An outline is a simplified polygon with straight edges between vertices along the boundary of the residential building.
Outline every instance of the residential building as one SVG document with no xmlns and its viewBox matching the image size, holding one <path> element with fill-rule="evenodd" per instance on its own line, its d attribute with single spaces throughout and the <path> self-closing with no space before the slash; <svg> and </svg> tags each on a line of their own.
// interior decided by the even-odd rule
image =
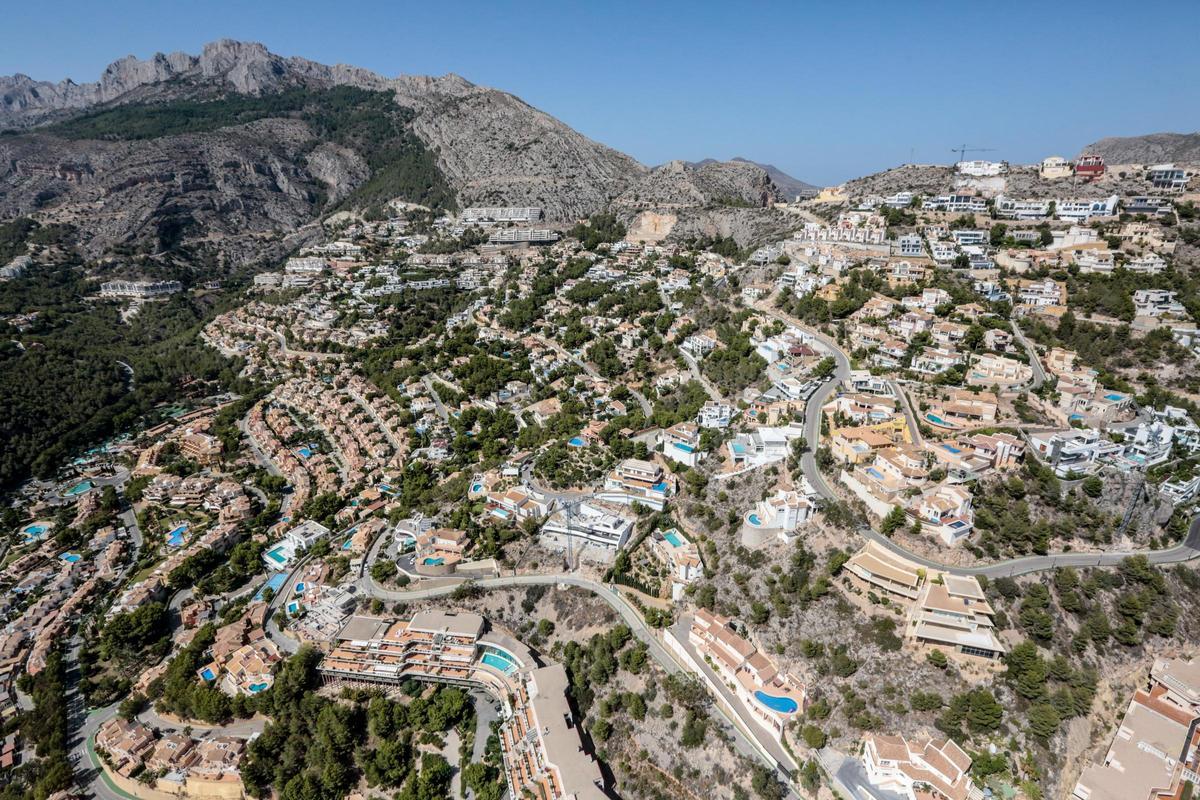
<svg viewBox="0 0 1200 800">
<path fill-rule="evenodd" d="M 1001 175 L 1007 172 L 1008 167 L 1007 162 L 998 162 L 982 160 L 959 161 L 956 166 L 959 173 L 965 175 L 975 177 L 992 177 Z"/>
<path fill-rule="evenodd" d="M 892 551 L 873 541 L 868 541 L 864 548 L 851 557 L 844 567 L 850 582 L 861 590 L 871 592 L 881 592 L 890 599 L 906 604 L 916 600 L 919 594 L 924 571 L 916 565 L 896 555 Z"/>
<path fill-rule="evenodd" d="M 671 584 L 671 596 L 673 600 L 680 600 L 687 586 L 704 574 L 703 564 L 698 546 L 676 528 L 653 532 L 648 540 L 651 553 L 667 567 Z"/>
<path fill-rule="evenodd" d="M 1101 459 L 1122 452 L 1123 447 L 1110 441 L 1095 429 L 1069 429 L 1060 431 L 1031 433 L 1029 437 L 1030 445 L 1042 461 L 1052 468 L 1058 477 L 1066 477 L 1072 474 L 1085 474 L 1091 471 Z"/>
<path fill-rule="evenodd" d="M 1095 154 L 1084 154 L 1079 157 L 1075 163 L 1074 170 L 1075 174 L 1088 180 L 1093 180 L 1103 175 L 1105 171 L 1105 163 L 1102 156 Z"/>
<path fill-rule="evenodd" d="M 118 298 L 149 299 L 165 296 L 182 291 L 182 284 L 178 281 L 139 281 L 115 280 L 102 283 L 100 293 L 102 297 Z"/>
<path fill-rule="evenodd" d="M 1185 169 L 1177 167 L 1174 163 L 1167 163 L 1150 166 L 1147 171 L 1147 179 L 1155 188 L 1175 192 L 1183 192 L 1187 187 L 1191 176 Z"/>
<path fill-rule="evenodd" d="M 791 721 L 802 717 L 806 704 L 806 686 L 789 673 L 781 672 L 763 652 L 736 632 L 730 619 L 698 608 L 688 630 L 688 642 L 735 694 L 756 722 L 778 739 L 782 739 L 785 726 Z"/>
<path fill-rule="evenodd" d="M 597 495 L 601 500 L 627 505 L 640 504 L 657 511 L 662 511 L 673 492 L 673 478 L 665 474 L 662 466 L 654 462 L 633 458 L 629 458 L 621 462 L 606 478 L 603 491 Z"/>
<path fill-rule="evenodd" d="M 952 546 L 957 544 L 968 536 L 973 529 L 972 495 L 968 489 L 960 485 L 949 483 L 943 483 L 917 496 L 908 504 L 907 512 L 921 523 L 922 529 L 939 537 L 945 545 Z"/>
<path fill-rule="evenodd" d="M 997 216 L 1004 219 L 1027 220 L 1040 220 L 1049 217 L 1051 201 L 1043 199 L 1021 200 L 1000 195 L 995 198 L 994 207 Z"/>
<path fill-rule="evenodd" d="M 1115 216 L 1119 200 L 1118 195 L 1111 195 L 1105 198 L 1060 199 L 1056 201 L 1055 214 L 1058 219 L 1085 222 L 1094 217 L 1102 217 Z"/>
<path fill-rule="evenodd" d="M 736 412 L 735 408 L 727 403 L 709 400 L 698 411 L 696 422 L 701 428 L 708 428 L 723 429 L 729 426 Z"/>
<path fill-rule="evenodd" d="M 1188 314 L 1186 307 L 1178 301 L 1177 292 L 1159 289 L 1140 289 L 1134 291 L 1132 298 L 1136 316 L 1155 317 L 1173 316 L 1187 318 Z"/>
<path fill-rule="evenodd" d="M 948 739 L 929 739 L 922 741 L 910 741 L 904 737 L 869 733 L 864 736 L 862 761 L 870 783 L 883 791 L 894 792 L 909 800 L 983 800 L 983 792 L 975 786 L 968 773 L 973 760 L 955 743 Z"/>
<path fill-rule="evenodd" d="M 1032 378 L 1032 369 L 1029 365 L 1010 357 L 986 353 L 977 357 L 971 363 L 966 375 L 968 384 L 975 386 L 995 386 L 1006 389 L 1028 383 Z"/>
<path fill-rule="evenodd" d="M 814 503 L 806 494 L 792 490 L 780 489 L 772 496 L 759 501 L 751 512 L 746 513 L 744 524 L 747 529 L 743 538 L 744 543 L 753 546 L 760 546 L 770 539 L 775 538 L 787 543 L 794 539 L 794 533 L 798 527 L 807 523 L 815 512 Z"/>
<path fill-rule="evenodd" d="M 495 223 L 530 223 L 540 221 L 543 215 L 543 209 L 535 207 L 468 207 L 462 212 L 460 219 L 466 223 L 490 222 Z"/>
<path fill-rule="evenodd" d="M 610 561 L 627 541 L 635 520 L 616 506 L 594 500 L 566 506 L 551 514 L 541 529 L 539 539 L 545 546 L 581 556 L 590 560 Z"/>
<path fill-rule="evenodd" d="M 285 532 L 281 540 L 264 552 L 263 559 L 268 568 L 272 570 L 283 570 L 289 567 L 300 553 L 306 551 L 316 542 L 329 536 L 331 530 L 313 520 L 306 520 Z"/>
<path fill-rule="evenodd" d="M 923 239 L 919 234 L 911 233 L 899 237 L 896 241 L 896 246 L 898 254 L 903 257 L 924 257 L 926 253 Z"/>
<path fill-rule="evenodd" d="M 1040 177 L 1044 180 L 1055 180 L 1070 177 L 1072 174 L 1072 166 L 1067 160 L 1059 156 L 1052 156 L 1044 159 L 1040 164 L 1039 171 Z"/>
<path fill-rule="evenodd" d="M 906 635 L 920 647 L 938 649 L 950 655 L 961 655 L 991 660 L 1001 659 L 1007 650 L 996 634 L 993 618 L 995 612 L 987 601 L 977 579 L 973 577 L 942 574 L 939 580 L 926 580 L 913 605 L 909 615 Z"/>
<path fill-rule="evenodd" d="M 703 458 L 706 454 L 700 448 L 700 427 L 697 423 L 683 422 L 663 430 L 659 435 L 659 440 L 665 457 L 691 467 L 695 467 Z"/>
</svg>

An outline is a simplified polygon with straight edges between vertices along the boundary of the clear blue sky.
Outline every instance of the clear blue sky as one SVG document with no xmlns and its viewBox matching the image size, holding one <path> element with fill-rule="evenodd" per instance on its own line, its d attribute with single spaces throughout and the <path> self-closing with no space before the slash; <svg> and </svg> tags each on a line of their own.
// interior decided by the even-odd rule
<svg viewBox="0 0 1200 800">
<path fill-rule="evenodd" d="M 745 157 L 775 164 L 796 177 L 825 185 L 908 161 L 949 162 L 958 143 L 995 148 L 982 156 L 1028 163 L 1050 154 L 1069 156 L 1101 136 L 1200 130 L 1200 1 L 924 2 L 704 2 L 433 2 L 187 1 L 60 0 L 51 4 L 13 3 L 3 10 L 0 74 L 22 72 L 39 79 L 93 81 L 108 63 L 125 54 L 147 57 L 158 51 L 198 51 L 206 41 L 223 37 L 260 41 L 279 54 L 359 65 L 387 75 L 458 73 L 475 82 L 510 91 L 585 133 L 650 165 L 673 159 Z"/>
</svg>

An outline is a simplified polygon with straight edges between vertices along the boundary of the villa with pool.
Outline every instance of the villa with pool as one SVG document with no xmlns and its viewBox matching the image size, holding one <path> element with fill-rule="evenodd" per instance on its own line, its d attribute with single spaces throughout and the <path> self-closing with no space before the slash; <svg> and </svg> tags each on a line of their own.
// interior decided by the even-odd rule
<svg viewBox="0 0 1200 800">
<path fill-rule="evenodd" d="M 469 612 L 423 611 L 404 621 L 354 615 L 347 620 L 318 668 L 325 685 L 369 688 L 398 687 L 410 680 L 450 684 L 485 690 L 501 707 L 500 739 L 503 765 L 512 795 L 538 797 L 547 800 L 605 800 L 604 781 L 598 765 L 579 739 L 575 717 L 567 696 L 568 681 L 562 664 L 542 666 L 528 648 L 504 632 L 491 628 L 483 617 Z"/>
<path fill-rule="evenodd" d="M 424 575 L 448 575 L 454 573 L 472 543 L 465 531 L 445 528 L 433 528 L 417 534 L 414 564 L 417 572 Z"/>
<path fill-rule="evenodd" d="M 754 720 L 778 739 L 782 739 L 785 726 L 794 719 L 802 718 L 807 698 L 806 686 L 789 673 L 781 672 L 768 657 L 753 644 L 736 632 L 730 619 L 699 608 L 692 619 L 688 633 L 688 642 L 743 704 Z"/>
<path fill-rule="evenodd" d="M 795 538 L 795 531 L 810 520 L 815 512 L 815 505 L 811 498 L 815 493 L 807 493 L 791 490 L 778 490 L 774 496 L 761 500 L 745 517 L 741 537 L 743 544 L 749 547 L 760 547 L 775 539 L 788 544 Z"/>
<path fill-rule="evenodd" d="M 306 551 L 316 542 L 329 536 L 331 532 L 328 528 L 312 520 L 305 520 L 284 533 L 282 538 L 264 552 L 263 559 L 269 570 L 275 571 L 286 570 L 300 554 Z"/>
<path fill-rule="evenodd" d="M 694 468 L 703 458 L 705 454 L 700 448 L 700 428 L 696 423 L 688 422 L 682 422 L 661 431 L 659 439 L 664 457 Z"/>
<path fill-rule="evenodd" d="M 673 600 L 680 600 L 687 586 L 703 575 L 703 564 L 698 546 L 675 527 L 668 530 L 653 532 L 648 540 L 651 553 L 669 568 L 671 583 L 671 595 Z"/>
<path fill-rule="evenodd" d="M 654 462 L 633 458 L 623 460 L 606 479 L 603 491 L 597 495 L 599 499 L 627 505 L 638 503 L 660 512 L 665 508 L 668 498 L 674 494 L 674 478 L 666 474 L 661 465 Z"/>
</svg>

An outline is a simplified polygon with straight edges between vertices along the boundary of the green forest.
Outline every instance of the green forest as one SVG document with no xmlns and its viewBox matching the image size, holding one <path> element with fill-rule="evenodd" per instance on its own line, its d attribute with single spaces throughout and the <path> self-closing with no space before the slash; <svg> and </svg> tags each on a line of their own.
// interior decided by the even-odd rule
<svg viewBox="0 0 1200 800">
<path fill-rule="evenodd" d="M 82 298 L 95 292 L 97 286 L 84 280 L 79 270 L 65 267 L 37 270 L 24 280 L 0 283 L 0 315 L 39 312 L 37 320 L 21 336 L 20 344 L 6 337 L 0 345 L 0 407 L 6 411 L 0 419 L 0 488 L 10 487 L 30 475 L 50 476 L 67 457 L 120 431 L 131 428 L 157 406 L 189 392 L 206 394 L 234 384 L 237 367 L 200 342 L 197 335 L 210 310 L 189 294 L 177 295 L 167 302 L 146 304 L 128 323 L 122 322 L 115 304 L 86 304 Z M 130 366 L 132 377 L 119 361 Z"/>
<path fill-rule="evenodd" d="M 124 105 L 82 115 L 45 128 L 45 132 L 70 139 L 145 140 L 188 134 L 202 134 L 263 119 L 283 117 L 301 119 L 313 130 L 312 146 L 327 141 L 355 149 L 363 156 L 371 170 L 371 177 L 340 202 L 336 208 L 364 207 L 400 198 L 439 209 L 455 208 L 455 195 L 437 165 L 435 156 L 408 127 L 416 112 L 398 105 L 390 93 L 340 86 L 321 91 L 297 87 L 273 94 L 254 96 L 233 93 L 207 99 L 181 99 L 163 103 L 140 103 Z"/>
</svg>

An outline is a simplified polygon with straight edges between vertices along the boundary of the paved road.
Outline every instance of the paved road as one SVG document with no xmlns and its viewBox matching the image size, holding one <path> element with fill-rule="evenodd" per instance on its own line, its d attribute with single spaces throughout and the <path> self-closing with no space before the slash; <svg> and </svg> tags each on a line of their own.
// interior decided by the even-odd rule
<svg viewBox="0 0 1200 800">
<path fill-rule="evenodd" d="M 647 625 L 642 615 L 611 586 L 573 575 L 520 575 L 482 579 L 472 582 L 477 586 L 484 589 L 545 585 L 568 585 L 583 588 L 596 595 L 616 611 L 635 636 L 647 646 L 649 655 L 669 673 L 692 673 L 663 644 L 656 632 Z M 355 583 L 360 591 L 367 595 L 390 601 L 410 601 L 436 598 L 451 594 L 459 587 L 459 583 L 424 589 L 400 590 L 383 589 L 367 575 Z M 732 719 L 721 706 L 715 705 L 733 739 L 735 747 L 745 756 L 758 760 L 764 760 L 764 745 L 759 741 L 751 741 L 738 719 Z M 760 732 L 753 730 L 754 739 L 760 739 Z M 767 763 L 774 769 L 773 760 Z"/>
<path fill-rule="evenodd" d="M 1098 553 L 1062 553 L 1025 557 L 972 567 L 950 566 L 915 554 L 871 528 L 862 528 L 859 532 L 864 538 L 876 542 L 897 555 L 925 567 L 960 575 L 984 576 L 990 578 L 1018 576 L 1063 567 L 1116 567 L 1126 557 L 1145 554 L 1151 563 L 1161 565 L 1185 562 L 1200 556 L 1200 514 L 1193 521 L 1183 542 L 1168 549 Z M 848 357 L 833 340 L 761 300 L 756 306 L 760 311 L 804 330 L 815 337 L 837 359 L 837 369 L 833 378 L 819 388 L 806 407 L 805 434 L 810 450 L 801 458 L 801 467 L 813 488 L 826 499 L 836 500 L 837 496 L 816 465 L 814 452 L 820 440 L 821 408 L 841 380 L 849 375 L 850 365 Z M 901 401 L 911 426 L 914 422 L 906 402 Z M 1035 357 L 1035 384 L 1042 369 Z"/>
<path fill-rule="evenodd" d="M 889 381 L 888 384 L 897 400 L 897 404 L 904 414 L 914 442 L 918 447 L 922 445 L 922 437 L 917 420 L 915 416 L 911 402 L 903 388 L 897 381 Z"/>
<path fill-rule="evenodd" d="M 801 467 L 809 482 L 818 493 L 827 500 L 836 500 L 838 496 L 827 482 L 816 466 L 815 452 L 820 443 L 821 421 L 821 410 L 841 382 L 849 377 L 851 369 L 850 359 L 830 337 L 808 327 L 797 319 L 773 307 L 768 298 L 755 305 L 758 310 L 787 324 L 799 328 L 813 337 L 835 359 L 836 367 L 834 374 L 816 390 L 806 403 L 804 428 L 808 451 L 801 456 Z"/>
<path fill-rule="evenodd" d="M 438 393 L 435 387 L 433 376 L 426 374 L 421 380 L 433 401 L 437 415 L 443 421 L 448 420 L 449 414 Z"/>
<path fill-rule="evenodd" d="M 1030 390 L 1037 391 L 1045 383 L 1046 375 L 1037 352 L 1032 342 L 1026 337 L 1018 323 L 1014 322 L 1012 326 L 1016 340 L 1024 347 L 1028 355 L 1033 373 L 1032 379 L 1029 385 Z"/>
<path fill-rule="evenodd" d="M 693 379 L 700 383 L 712 400 L 719 402 L 724 402 L 724 398 L 714 385 L 702 374 L 694 357 L 689 353 L 681 349 L 679 352 L 687 365 Z"/>
<path fill-rule="evenodd" d="M 322 353 L 311 351 L 303 351 L 290 349 L 284 335 L 272 329 L 253 323 L 248 323 L 249 325 L 272 336 L 277 340 L 284 355 L 302 358 L 309 358 L 317 360 L 326 360 L 339 357 L 341 354 L 333 353 Z"/>
</svg>

